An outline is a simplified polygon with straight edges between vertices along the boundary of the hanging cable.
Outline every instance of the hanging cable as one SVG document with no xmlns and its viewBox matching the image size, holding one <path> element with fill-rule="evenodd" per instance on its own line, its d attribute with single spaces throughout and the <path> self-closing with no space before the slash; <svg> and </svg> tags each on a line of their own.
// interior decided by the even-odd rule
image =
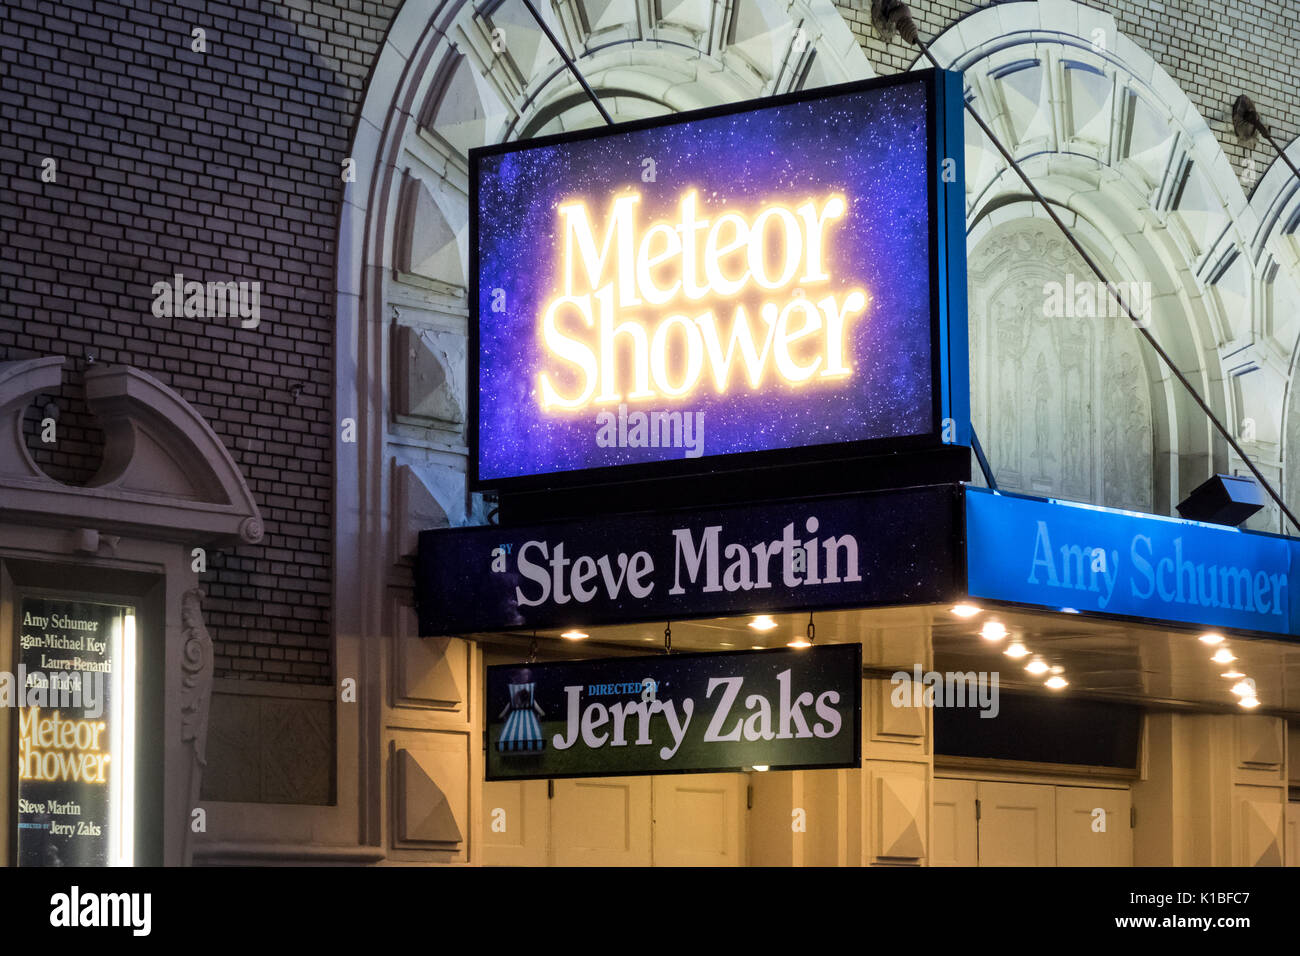
<svg viewBox="0 0 1300 956">
<path fill-rule="evenodd" d="M 1177 367 L 1169 355 L 1146 328 L 1114 284 L 1107 280 L 1099 265 L 1075 237 L 1040 190 L 1036 187 L 989 126 L 976 111 L 970 100 L 964 102 L 966 110 L 1006 162 L 1015 172 L 1033 197 L 1061 231 L 1068 242 L 1107 289 L 1173 376 L 1178 380 L 1215 428 L 1276 504 L 1295 529 L 1300 532 L 1300 523 L 1279 494 L 1267 480 L 1189 380 Z M 937 69 L 944 69 L 921 37 L 907 5 L 899 0 L 872 0 L 872 20 L 882 39 L 888 42 L 896 33 L 906 41 L 918 47 L 926 59 Z"/>
<path fill-rule="evenodd" d="M 569 56 L 549 26 L 543 19 L 531 0 L 521 0 L 525 5 L 543 32 L 588 96 L 607 124 L 614 125 L 614 121 L 601 102 L 575 63 Z"/>
</svg>

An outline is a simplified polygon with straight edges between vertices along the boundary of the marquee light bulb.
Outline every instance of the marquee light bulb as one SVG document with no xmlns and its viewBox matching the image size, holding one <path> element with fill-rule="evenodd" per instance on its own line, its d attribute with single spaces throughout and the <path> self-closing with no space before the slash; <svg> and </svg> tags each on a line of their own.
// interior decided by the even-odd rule
<svg viewBox="0 0 1300 956">
<path fill-rule="evenodd" d="M 1204 643 L 1210 645 L 1216 645 L 1222 643 L 1224 639 L 1223 635 L 1213 632 L 1210 632 L 1200 635 L 1199 640 Z"/>
<path fill-rule="evenodd" d="M 562 633 L 561 637 L 568 640 L 581 640 L 586 639 L 590 636 L 586 633 L 575 629 L 571 629 Z"/>
<path fill-rule="evenodd" d="M 996 641 L 1001 640 L 1007 637 L 1008 631 L 1004 624 L 996 621 L 988 621 L 981 627 L 980 636 L 989 641 Z"/>
<path fill-rule="evenodd" d="M 1256 696 L 1257 692 L 1254 682 L 1248 679 L 1237 682 L 1231 689 L 1231 692 L 1239 697 L 1246 698 L 1252 698 Z"/>
<path fill-rule="evenodd" d="M 1257 698 L 1253 697 L 1244 697 L 1237 702 L 1242 708 L 1252 709 L 1259 706 L 1259 702 Z"/>
<path fill-rule="evenodd" d="M 806 637 L 796 637 L 786 644 L 788 647 L 798 649 L 804 649 L 812 646 L 811 642 L 806 639 Z"/>
<path fill-rule="evenodd" d="M 770 769 L 768 765 L 754 765 L 751 769 L 757 772 L 766 772 Z"/>
<path fill-rule="evenodd" d="M 1026 665 L 1025 670 L 1029 673 L 1035 675 L 1040 675 L 1048 672 L 1050 668 L 1048 664 L 1040 659 L 1035 659 Z"/>
<path fill-rule="evenodd" d="M 774 629 L 779 625 L 768 615 L 758 615 L 747 625 L 755 630 L 764 631 Z"/>
<path fill-rule="evenodd" d="M 1215 653 L 1211 659 L 1215 663 L 1224 664 L 1231 663 L 1237 660 L 1227 647 L 1222 647 Z"/>
<path fill-rule="evenodd" d="M 1029 655 L 1030 651 L 1020 642 L 1015 642 L 1004 651 L 1004 654 L 1014 659 L 1019 659 Z"/>
<path fill-rule="evenodd" d="M 1230 670 L 1222 673 L 1221 676 L 1226 679 L 1238 679 L 1244 677 L 1245 674 L 1235 669 Z"/>
<path fill-rule="evenodd" d="M 1056 690 L 1062 689 L 1068 685 L 1068 682 L 1062 677 L 1058 676 L 1054 676 L 1045 681 L 1045 686 L 1051 689 Z"/>
<path fill-rule="evenodd" d="M 962 603 L 951 608 L 950 612 L 955 615 L 962 618 L 969 618 L 981 613 L 981 608 L 968 603 Z"/>
</svg>

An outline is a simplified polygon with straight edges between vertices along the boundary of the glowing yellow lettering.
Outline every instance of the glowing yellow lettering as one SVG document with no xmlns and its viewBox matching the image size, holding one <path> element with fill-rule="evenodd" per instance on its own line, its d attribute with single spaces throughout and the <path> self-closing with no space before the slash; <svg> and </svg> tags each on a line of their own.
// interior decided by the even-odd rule
<svg viewBox="0 0 1300 956">
<path fill-rule="evenodd" d="M 800 228 L 795 216 L 782 206 L 771 206 L 763 210 L 755 219 L 750 234 L 748 254 L 749 268 L 757 284 L 764 289 L 773 290 L 782 288 L 792 281 L 798 269 L 801 256 Z M 784 230 L 784 237 L 779 247 L 781 252 L 773 257 L 766 241 L 768 222 L 775 218 L 779 220 Z M 770 279 L 767 274 L 768 263 L 765 259 L 781 262 L 781 269 L 776 279 Z"/>
<path fill-rule="evenodd" d="M 601 287 L 613 243 L 617 267 L 616 273 L 620 296 L 619 307 L 629 307 L 641 304 L 637 298 L 632 255 L 633 243 L 633 207 L 639 203 L 639 194 L 629 194 L 619 197 L 613 202 L 604 239 L 598 252 L 586 205 L 580 202 L 561 205 L 558 210 L 563 224 L 564 242 L 564 287 L 566 297 L 574 294 L 574 264 L 573 245 L 577 245 L 585 275 L 585 288 L 591 290 Z"/>
<path fill-rule="evenodd" d="M 805 269 L 800 281 L 806 283 L 825 281 L 831 277 L 823 271 L 822 256 L 822 237 L 828 220 L 841 218 L 846 210 L 845 200 L 839 196 L 831 196 L 818 214 L 815 204 L 810 202 L 800 206 L 797 212 L 804 221 L 807 241 L 805 256 Z"/>
<path fill-rule="evenodd" d="M 589 402 L 596 386 L 598 372 L 596 355 L 581 342 L 566 336 L 559 330 L 557 322 L 560 310 L 566 306 L 575 309 L 588 327 L 593 325 L 590 294 L 578 296 L 565 295 L 553 300 L 547 308 L 542 318 L 543 340 L 549 352 L 577 366 L 583 375 L 583 385 L 574 398 L 566 399 L 555 389 L 546 373 L 540 375 L 540 385 L 543 407 L 581 408 Z"/>
<path fill-rule="evenodd" d="M 20 780 L 35 781 L 77 781 L 89 783 L 106 783 L 111 754 L 103 753 L 103 736 L 107 728 L 106 722 L 83 718 L 79 719 L 64 718 L 57 709 L 44 718 L 36 705 L 19 712 L 19 742 L 18 767 Z"/>
<path fill-rule="evenodd" d="M 840 377 L 850 375 L 852 370 L 844 364 L 844 343 L 846 320 L 849 316 L 855 316 L 864 311 L 869 301 L 868 296 L 861 290 L 853 290 L 845 299 L 842 310 L 832 295 L 819 300 L 818 305 L 826 317 L 827 331 L 827 357 L 826 368 L 821 372 L 821 377 Z"/>
<path fill-rule="evenodd" d="M 665 223 L 657 223 L 648 229 L 641 242 L 636 271 L 638 285 L 644 299 L 652 305 L 663 305 L 677 296 L 681 288 L 682 281 L 680 277 L 665 289 L 660 289 L 654 281 L 651 271 L 654 267 L 681 255 L 681 239 L 674 227 Z M 664 251 L 657 253 L 650 251 L 657 235 L 664 237 Z"/>
<path fill-rule="evenodd" d="M 790 354 L 790 345 L 820 330 L 822 323 L 822 314 L 816 306 L 805 298 L 794 298 L 780 312 L 778 317 L 776 305 L 764 306 L 765 319 L 768 314 L 774 315 L 775 334 L 774 339 L 774 361 L 778 372 L 788 381 L 796 383 L 806 381 L 814 375 L 823 358 L 818 354 L 810 365 L 799 365 Z M 797 331 L 790 331 L 790 318 L 796 311 L 804 314 L 804 323 Z"/>
<path fill-rule="evenodd" d="M 743 217 L 736 213 L 728 213 L 719 217 L 706 238 L 704 268 L 709 291 L 721 296 L 734 296 L 744 288 L 751 276 L 748 264 L 737 279 L 729 279 L 722 272 L 722 261 L 739 250 L 748 249 L 750 243 L 749 228 Z M 734 235 L 730 240 L 720 245 L 720 240 L 729 225 Z"/>
<path fill-rule="evenodd" d="M 717 331 L 717 326 L 712 310 L 696 318 L 696 322 L 700 327 L 708 354 L 716 388 L 719 393 L 725 393 L 729 382 L 731 366 L 735 350 L 739 346 L 750 388 L 758 388 L 771 344 L 775 325 L 768 321 L 761 354 L 756 351 L 745 307 L 741 305 L 737 307 L 725 355 L 722 351 Z"/>
<path fill-rule="evenodd" d="M 750 390 L 760 390 L 768 373 L 790 388 L 853 374 L 848 349 L 850 321 L 863 314 L 872 299 L 863 288 L 831 287 L 811 296 L 805 287 L 832 283 L 829 235 L 832 224 L 846 216 L 847 198 L 837 193 L 792 206 L 772 201 L 749 213 L 731 208 L 710 219 L 700 213 L 698 192 L 689 190 L 680 197 L 677 222 L 661 221 L 642 226 L 636 221 L 641 197 L 633 192 L 614 197 L 597 227 L 583 201 L 564 202 L 558 209 L 563 240 L 561 293 L 545 306 L 539 327 L 546 352 L 560 364 L 543 368 L 538 378 L 541 405 L 558 410 L 688 396 L 706 379 L 720 394 L 729 390 L 738 365 Z M 701 303 L 698 309 L 666 310 L 680 301 Z"/>
<path fill-rule="evenodd" d="M 689 393 L 693 389 L 701 374 L 704 349 L 700 333 L 695 324 L 684 315 L 672 315 L 661 324 L 655 334 L 651 354 L 652 372 L 655 383 L 665 396 L 676 397 Z M 671 381 L 668 367 L 668 336 L 675 327 L 683 330 L 686 356 L 681 381 L 675 385 Z"/>
</svg>

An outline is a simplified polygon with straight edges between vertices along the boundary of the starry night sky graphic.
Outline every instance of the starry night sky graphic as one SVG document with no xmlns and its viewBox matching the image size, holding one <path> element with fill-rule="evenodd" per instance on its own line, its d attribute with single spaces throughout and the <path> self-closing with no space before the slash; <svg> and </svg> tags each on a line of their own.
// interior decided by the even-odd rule
<svg viewBox="0 0 1300 956">
<path fill-rule="evenodd" d="M 864 288 L 871 298 L 864 315 L 849 320 L 845 354 L 853 375 L 794 387 L 778 380 L 770 361 L 759 393 L 735 369 L 726 395 L 714 392 L 708 361 L 697 389 L 680 400 L 661 398 L 630 404 L 629 410 L 680 410 L 704 413 L 704 454 L 713 455 L 919 434 L 929 431 L 931 410 L 929 238 L 925 88 L 917 83 L 481 158 L 479 192 L 480 476 L 487 479 L 683 458 L 681 448 L 603 448 L 596 443 L 596 413 L 612 406 L 590 406 L 578 412 L 544 412 L 539 401 L 538 373 L 572 368 L 547 352 L 539 332 L 541 311 L 561 291 L 563 240 L 557 206 L 578 199 L 586 201 L 599 242 L 613 196 L 638 191 L 637 240 L 651 220 L 678 222 L 681 196 L 698 190 L 697 219 L 739 208 L 747 220 L 775 200 L 793 207 L 837 193 L 847 197 L 848 212 L 829 227 L 822 253 L 831 279 L 805 290 L 814 301 L 832 293 L 840 303 L 851 288 Z M 750 312 L 758 349 L 767 328 L 756 315 L 764 300 L 784 306 L 789 292 L 764 293 L 753 284 L 714 310 L 724 349 L 737 301 Z M 652 330 L 664 315 L 701 312 L 681 298 L 664 306 L 619 310 L 616 321 L 636 317 Z M 492 296 L 495 288 L 505 290 L 507 311 L 492 312 Z M 642 182 L 643 160 L 654 159 L 656 181 Z"/>
</svg>

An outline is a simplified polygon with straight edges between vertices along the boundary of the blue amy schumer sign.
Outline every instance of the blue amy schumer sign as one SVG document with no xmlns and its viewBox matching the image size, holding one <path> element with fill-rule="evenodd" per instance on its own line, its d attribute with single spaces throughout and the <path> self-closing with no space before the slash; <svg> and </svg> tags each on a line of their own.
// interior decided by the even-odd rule
<svg viewBox="0 0 1300 956">
<path fill-rule="evenodd" d="M 932 603 L 951 599 L 959 590 L 955 559 L 958 495 L 956 486 L 934 486 L 858 495 L 666 513 L 647 513 L 515 528 L 487 527 L 430 530 L 420 533 L 417 587 L 422 637 L 514 628 L 554 628 L 798 609 Z"/>
<path fill-rule="evenodd" d="M 965 490 L 969 592 L 972 596 L 1051 608 L 1300 636 L 1300 606 L 1290 582 L 1300 542 L 1280 536 L 1173 518 L 1120 511 L 1064 501 L 1013 496 L 976 489 Z"/>
<path fill-rule="evenodd" d="M 783 649 L 495 666 L 487 668 L 488 744 L 486 775 L 488 780 L 724 771 L 760 766 L 776 769 L 854 767 L 860 763 L 861 645 L 855 643 L 798 650 Z"/>
</svg>

